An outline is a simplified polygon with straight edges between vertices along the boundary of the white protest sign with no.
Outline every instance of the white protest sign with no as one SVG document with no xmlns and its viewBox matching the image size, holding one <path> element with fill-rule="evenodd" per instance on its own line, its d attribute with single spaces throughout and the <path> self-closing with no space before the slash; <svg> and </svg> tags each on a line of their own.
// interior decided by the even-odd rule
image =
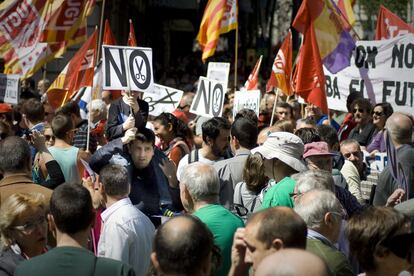
<svg viewBox="0 0 414 276">
<path fill-rule="evenodd" d="M 0 74 L 0 101 L 11 104 L 18 104 L 19 98 L 19 75 L 12 75 Z"/>
<path fill-rule="evenodd" d="M 238 111 L 245 108 L 253 110 L 257 115 L 258 117 L 259 115 L 260 103 L 260 90 L 251 90 L 249 91 L 236 91 L 235 94 L 234 99 L 233 114 L 233 118 L 234 118 Z"/>
<path fill-rule="evenodd" d="M 181 90 L 157 84 L 154 84 L 152 92 L 146 92 L 143 96 L 143 100 L 148 102 L 149 106 L 149 114 L 153 116 L 157 116 L 164 112 L 172 113 L 178 106 L 184 92 Z"/>
<path fill-rule="evenodd" d="M 413 79 L 414 65 L 414 34 L 403 35 L 389 40 L 371 41 L 358 41 L 351 61 L 351 65 L 336 74 L 331 74 L 328 70 L 324 70 L 326 81 L 326 93 L 328 100 L 328 107 L 335 110 L 346 111 L 346 99 L 350 92 L 357 92 L 362 94 L 364 98 L 370 99 L 372 104 L 387 102 L 393 106 L 394 111 L 406 112 L 412 114 L 414 113 L 414 83 Z"/>
<path fill-rule="evenodd" d="M 224 83 L 213 80 L 208 79 L 204 77 L 200 77 L 197 92 L 191 106 L 190 111 L 191 112 L 198 115 L 208 117 L 220 117 L 223 111 L 223 107 L 226 90 Z"/>
<path fill-rule="evenodd" d="M 207 74 L 207 78 L 210 79 L 225 83 L 225 86 L 226 90 L 228 86 L 228 82 L 230 67 L 230 63 L 218 62 L 209 62 L 208 65 Z"/>
<path fill-rule="evenodd" d="M 102 46 L 103 62 L 103 88 L 106 89 L 123 90 L 128 89 L 128 84 L 130 85 L 130 89 L 138 91 L 147 92 L 152 90 L 154 82 L 153 78 L 152 55 L 152 48 L 112 46 L 104 45 Z"/>
</svg>

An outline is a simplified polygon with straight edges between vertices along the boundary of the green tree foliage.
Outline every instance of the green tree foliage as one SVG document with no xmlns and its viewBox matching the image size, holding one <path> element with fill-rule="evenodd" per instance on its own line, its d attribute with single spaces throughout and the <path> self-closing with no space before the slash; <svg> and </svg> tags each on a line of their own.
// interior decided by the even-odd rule
<svg viewBox="0 0 414 276">
<path fill-rule="evenodd" d="M 363 23 L 363 28 L 367 30 L 374 31 L 376 26 L 376 21 L 379 10 L 381 4 L 392 12 L 396 14 L 405 21 L 407 21 L 407 5 L 410 0 L 356 0 L 359 2 L 367 16 L 367 21 Z"/>
</svg>

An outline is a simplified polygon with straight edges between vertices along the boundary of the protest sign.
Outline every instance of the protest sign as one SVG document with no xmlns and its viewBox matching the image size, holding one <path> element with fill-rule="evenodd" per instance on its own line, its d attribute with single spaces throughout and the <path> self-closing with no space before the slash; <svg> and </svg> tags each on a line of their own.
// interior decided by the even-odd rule
<svg viewBox="0 0 414 276">
<path fill-rule="evenodd" d="M 255 111 L 256 115 L 259 116 L 260 102 L 260 90 L 252 90 L 248 91 L 236 91 L 235 94 L 234 99 L 233 114 L 233 118 L 234 118 L 238 111 L 245 108 Z"/>
<path fill-rule="evenodd" d="M 154 81 L 153 78 L 152 55 L 152 49 L 150 48 L 114 46 L 104 45 L 102 46 L 103 64 L 103 89 L 126 90 L 129 84 L 131 90 L 147 92 L 152 90 Z"/>
<path fill-rule="evenodd" d="M 404 36 L 399 36 L 389 40 L 373 41 L 357 41 L 350 66 L 341 71 L 336 74 L 331 74 L 325 67 L 324 71 L 326 80 L 326 94 L 328 98 L 328 105 L 330 109 L 346 111 L 346 99 L 350 92 L 357 92 L 362 94 L 364 98 L 369 98 L 372 104 L 387 102 L 392 105 L 395 111 L 406 112 L 412 114 L 414 101 L 414 83 L 413 79 L 414 57 L 414 34 L 408 34 Z"/>
<path fill-rule="evenodd" d="M 223 106 L 226 90 L 224 83 L 213 80 L 208 79 L 204 77 L 200 77 L 197 92 L 191 106 L 190 111 L 191 112 L 198 115 L 208 117 L 221 117 L 223 110 Z"/>
<path fill-rule="evenodd" d="M 0 74 L 0 101 L 11 104 L 18 104 L 19 98 L 19 75 L 12 75 Z"/>
<path fill-rule="evenodd" d="M 214 80 L 225 83 L 224 87 L 227 89 L 228 87 L 228 82 L 230 66 L 230 63 L 218 62 L 209 62 L 208 65 L 207 74 L 207 78 L 213 80 Z"/>
<path fill-rule="evenodd" d="M 183 95 L 183 91 L 173 88 L 156 84 L 154 84 L 152 92 L 146 92 L 143 96 L 143 100 L 148 102 L 149 106 L 149 114 L 153 116 L 157 116 L 164 112 L 172 113 L 178 106 Z"/>
</svg>

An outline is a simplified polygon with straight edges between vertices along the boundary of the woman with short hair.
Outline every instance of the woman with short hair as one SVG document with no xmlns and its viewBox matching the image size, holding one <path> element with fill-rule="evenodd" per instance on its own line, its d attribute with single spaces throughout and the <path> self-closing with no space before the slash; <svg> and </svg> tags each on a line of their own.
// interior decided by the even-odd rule
<svg viewBox="0 0 414 276">
<path fill-rule="evenodd" d="M 0 253 L 0 275 L 13 275 L 18 264 L 23 261 L 39 255 L 46 252 L 47 234 L 47 229 L 46 208 L 44 196 L 38 193 L 18 193 L 10 196 L 6 201 L 2 202 L 0 210 L 0 242 L 2 249 Z"/>
</svg>

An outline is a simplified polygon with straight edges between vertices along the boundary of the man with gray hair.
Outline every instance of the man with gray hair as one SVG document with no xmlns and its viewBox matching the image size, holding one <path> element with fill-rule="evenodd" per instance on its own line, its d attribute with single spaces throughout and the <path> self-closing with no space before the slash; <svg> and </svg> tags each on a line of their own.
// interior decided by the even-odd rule
<svg viewBox="0 0 414 276">
<path fill-rule="evenodd" d="M 312 190 L 300 196 L 296 202 L 294 210 L 301 216 L 308 226 L 307 245 L 307 250 L 319 256 L 327 263 L 332 275 L 354 275 L 351 267 L 344 254 L 337 250 L 334 245 L 338 240 L 341 227 L 342 219 L 346 214 L 338 200 L 332 192 L 325 190 Z"/>
<path fill-rule="evenodd" d="M 388 165 L 380 175 L 378 179 L 378 183 L 375 192 L 373 204 L 376 206 L 384 206 L 386 203 L 389 196 L 398 188 L 402 188 L 401 195 L 404 199 L 414 198 L 414 148 L 412 144 L 413 124 L 413 118 L 406 114 L 399 112 L 395 112 L 387 119 L 385 127 L 387 131 L 388 138 L 386 142 L 387 148 L 391 148 L 391 152 L 395 152 L 393 161 L 392 156 L 388 156 Z"/>
<path fill-rule="evenodd" d="M 304 172 L 293 175 L 292 177 L 296 182 L 294 192 L 291 194 L 295 203 L 298 196 L 307 192 L 314 189 L 328 190 L 334 193 L 342 205 L 345 209 L 348 215 L 351 216 L 355 213 L 361 212 L 364 208 L 351 193 L 347 190 L 339 186 L 335 185 L 334 180 L 330 172 L 319 170 L 309 170 Z"/>
<path fill-rule="evenodd" d="M 222 261 L 221 265 L 218 269 L 216 275 L 227 275 L 231 265 L 231 249 L 233 240 L 233 236 L 237 228 L 245 226 L 243 221 L 228 210 L 219 204 L 219 191 L 220 187 L 218 175 L 214 167 L 209 165 L 198 162 L 194 162 L 186 166 L 183 171 L 180 184 L 180 195 L 182 203 L 186 211 L 197 217 L 204 222 L 213 234 L 215 244 L 220 248 L 221 252 Z"/>
</svg>

